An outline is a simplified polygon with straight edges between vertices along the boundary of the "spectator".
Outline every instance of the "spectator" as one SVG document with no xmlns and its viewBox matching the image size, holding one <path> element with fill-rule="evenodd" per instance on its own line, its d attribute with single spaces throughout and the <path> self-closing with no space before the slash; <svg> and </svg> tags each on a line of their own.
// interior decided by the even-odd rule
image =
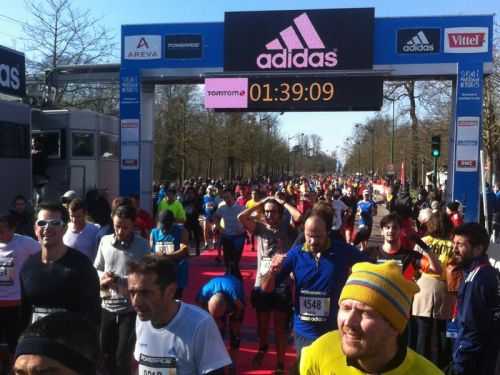
<svg viewBox="0 0 500 375">
<path fill-rule="evenodd" d="M 500 284 L 498 271 L 490 265 L 487 253 L 489 242 L 489 236 L 484 227 L 477 223 L 466 223 L 455 230 L 453 238 L 454 253 L 457 264 L 463 267 L 465 279 L 461 284 L 458 297 L 458 314 L 455 322 L 458 330 L 453 353 L 451 374 L 456 375 L 466 375 L 470 374 L 485 375 L 495 374 L 495 367 L 500 346 L 500 341 L 496 339 L 500 333 Z"/>
</svg>

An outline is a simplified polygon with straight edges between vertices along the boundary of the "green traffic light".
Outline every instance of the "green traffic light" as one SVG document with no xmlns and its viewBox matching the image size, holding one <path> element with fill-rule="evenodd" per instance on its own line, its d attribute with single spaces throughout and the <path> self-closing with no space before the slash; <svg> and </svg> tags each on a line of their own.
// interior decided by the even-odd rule
<svg viewBox="0 0 500 375">
<path fill-rule="evenodd" d="M 432 156 L 435 157 L 439 157 L 440 155 L 440 154 L 439 150 L 432 150 Z"/>
</svg>

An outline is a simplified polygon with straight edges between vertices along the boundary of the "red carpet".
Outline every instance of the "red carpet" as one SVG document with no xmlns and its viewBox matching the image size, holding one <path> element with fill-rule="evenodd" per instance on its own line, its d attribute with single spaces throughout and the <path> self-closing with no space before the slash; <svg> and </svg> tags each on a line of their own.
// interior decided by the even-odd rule
<svg viewBox="0 0 500 375">
<path fill-rule="evenodd" d="M 252 358 L 256 353 L 258 348 L 257 327 L 255 311 L 250 304 L 250 295 L 254 282 L 256 270 L 256 253 L 250 251 L 250 246 L 245 246 L 245 248 L 241 262 L 241 270 L 244 282 L 246 302 L 245 318 L 241 330 L 241 346 L 238 353 L 234 353 L 233 360 L 235 361 L 238 374 L 247 374 L 257 375 L 272 374 L 276 365 L 276 354 L 274 350 L 274 342 L 272 336 L 273 329 L 271 325 L 269 341 L 270 345 L 269 350 L 260 368 L 252 368 Z M 224 268 L 222 264 L 218 265 L 215 260 L 217 252 L 214 250 L 204 251 L 200 257 L 190 257 L 189 262 L 189 279 L 188 286 L 184 293 L 184 300 L 190 303 L 194 303 L 197 292 L 201 286 L 213 277 L 224 274 Z M 286 356 L 286 367 L 289 368 L 295 363 L 295 352 L 292 345 L 289 345 Z"/>
</svg>

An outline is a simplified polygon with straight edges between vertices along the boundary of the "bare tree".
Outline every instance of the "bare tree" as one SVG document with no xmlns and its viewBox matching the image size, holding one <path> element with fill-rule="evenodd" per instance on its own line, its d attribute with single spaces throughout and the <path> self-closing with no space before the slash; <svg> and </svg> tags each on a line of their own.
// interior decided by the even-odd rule
<svg viewBox="0 0 500 375">
<path fill-rule="evenodd" d="M 116 45 L 110 32 L 101 23 L 101 19 L 93 17 L 90 10 L 80 10 L 73 7 L 71 0 L 26 0 L 26 6 L 32 17 L 23 27 L 25 41 L 28 52 L 28 72 L 35 74 L 44 73 L 62 65 L 91 64 L 106 62 L 110 61 L 116 49 Z M 84 86 L 66 84 L 60 87 L 49 79 L 49 92 L 52 97 L 53 104 L 61 104 L 64 100 L 77 102 L 85 95 L 98 95 L 107 90 L 93 90 L 88 85 Z"/>
</svg>

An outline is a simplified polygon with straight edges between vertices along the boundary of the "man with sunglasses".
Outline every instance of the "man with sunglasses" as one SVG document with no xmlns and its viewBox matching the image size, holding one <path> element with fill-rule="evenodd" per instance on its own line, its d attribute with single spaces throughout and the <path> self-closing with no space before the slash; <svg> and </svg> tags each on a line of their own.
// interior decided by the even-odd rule
<svg viewBox="0 0 500 375">
<path fill-rule="evenodd" d="M 95 269 L 89 259 L 84 254 L 63 244 L 63 237 L 66 227 L 66 210 L 58 203 L 40 203 L 35 228 L 36 235 L 41 245 L 41 252 L 32 256 L 25 262 L 20 275 L 23 318 L 24 324 L 32 323 L 45 316 L 58 311 L 68 311 L 81 313 L 97 324 L 100 320 L 100 309 L 99 280 Z"/>
</svg>

